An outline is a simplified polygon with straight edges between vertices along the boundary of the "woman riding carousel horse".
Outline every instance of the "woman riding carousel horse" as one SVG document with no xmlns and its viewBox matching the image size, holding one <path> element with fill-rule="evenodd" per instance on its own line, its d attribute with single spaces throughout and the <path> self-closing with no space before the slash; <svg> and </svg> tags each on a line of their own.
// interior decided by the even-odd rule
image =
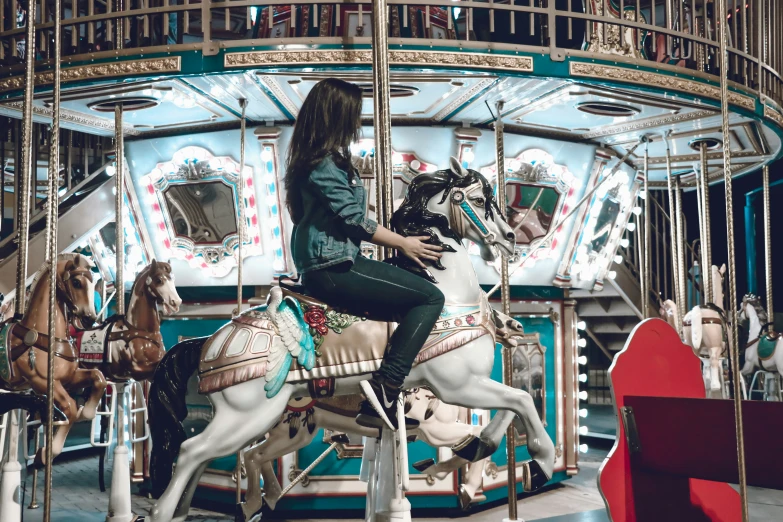
<svg viewBox="0 0 783 522">
<path fill-rule="evenodd" d="M 364 427 L 380 428 L 385 424 L 396 430 L 396 408 L 401 386 L 443 309 L 444 297 L 439 289 L 424 279 L 392 265 L 368 259 L 359 254 L 362 240 L 396 249 L 423 268 L 425 260 L 436 261 L 442 256 L 440 246 L 426 243 L 430 236 L 404 237 L 377 224 L 365 215 L 366 194 L 363 185 L 351 163 L 350 143 L 357 140 L 361 127 L 362 92 L 358 86 L 336 79 L 327 79 L 318 83 L 308 95 L 297 118 L 289 151 L 286 176 L 287 206 L 294 223 L 291 242 L 293 259 L 309 294 L 357 316 L 368 316 L 381 320 L 400 322 L 389 341 L 389 347 L 379 369 L 363 387 L 367 400 L 362 406 L 356 421 Z"/>
</svg>

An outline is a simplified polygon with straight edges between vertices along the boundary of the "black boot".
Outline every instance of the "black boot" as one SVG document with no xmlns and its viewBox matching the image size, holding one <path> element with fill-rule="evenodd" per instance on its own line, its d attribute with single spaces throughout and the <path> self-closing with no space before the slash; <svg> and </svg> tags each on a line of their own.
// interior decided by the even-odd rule
<svg viewBox="0 0 783 522">
<path fill-rule="evenodd" d="M 366 400 L 361 403 L 360 412 L 356 418 L 357 424 L 364 427 L 382 429 L 385 425 L 394 430 L 398 430 L 397 412 L 398 399 L 401 391 L 399 384 L 391 382 L 376 373 L 370 380 L 361 383 Z M 413 429 L 419 426 L 419 422 L 415 420 L 406 418 L 406 429 Z"/>
</svg>

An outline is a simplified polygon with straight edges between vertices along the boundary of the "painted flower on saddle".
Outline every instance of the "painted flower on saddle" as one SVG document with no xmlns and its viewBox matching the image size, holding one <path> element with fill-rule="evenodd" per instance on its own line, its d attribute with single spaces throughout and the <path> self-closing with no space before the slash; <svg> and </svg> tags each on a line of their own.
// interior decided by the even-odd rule
<svg viewBox="0 0 783 522">
<path fill-rule="evenodd" d="M 304 319 L 306 323 L 318 333 L 325 336 L 328 332 L 328 328 L 326 324 L 327 319 L 324 309 L 318 306 L 309 306 L 304 313 Z"/>
</svg>

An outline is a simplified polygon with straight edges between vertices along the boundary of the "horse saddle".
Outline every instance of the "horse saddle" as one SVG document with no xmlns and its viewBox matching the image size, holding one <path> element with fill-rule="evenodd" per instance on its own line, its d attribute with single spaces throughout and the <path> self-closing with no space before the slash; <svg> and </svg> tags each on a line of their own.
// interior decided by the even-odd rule
<svg viewBox="0 0 783 522">
<path fill-rule="evenodd" d="M 378 369 L 386 351 L 389 337 L 396 325 L 349 314 L 328 305 L 310 296 L 294 292 L 291 285 L 282 285 L 283 296 L 298 302 L 316 351 L 315 366 L 309 371 L 294 360 L 291 365 L 286 382 L 318 382 L 346 376 L 370 373 Z M 252 379 L 266 375 L 266 363 L 272 343 L 279 334 L 270 314 L 264 305 L 247 311 L 222 328 L 204 344 L 199 370 L 199 393 L 210 393 Z M 417 364 L 457 348 L 482 336 L 496 334 L 488 301 L 484 299 L 479 304 L 464 306 L 446 306 L 430 336 L 415 360 Z"/>
<path fill-rule="evenodd" d="M 759 338 L 758 349 L 758 356 L 760 360 L 766 360 L 770 359 L 774 355 L 779 336 L 775 336 L 771 337 L 767 335 L 763 335 Z"/>
</svg>

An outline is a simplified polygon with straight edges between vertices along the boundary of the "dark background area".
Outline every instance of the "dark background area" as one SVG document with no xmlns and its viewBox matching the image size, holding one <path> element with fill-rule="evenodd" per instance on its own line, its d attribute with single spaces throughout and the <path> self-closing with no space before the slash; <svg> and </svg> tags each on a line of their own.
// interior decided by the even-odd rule
<svg viewBox="0 0 783 522">
<path fill-rule="evenodd" d="M 748 270 L 746 258 L 746 238 L 745 217 L 746 193 L 762 187 L 762 171 L 758 170 L 734 180 L 732 185 L 735 249 L 734 257 L 736 266 L 737 294 L 738 300 L 748 291 Z M 712 248 L 712 263 L 719 266 L 724 263 L 728 263 L 728 252 L 725 187 L 723 183 L 715 183 L 710 188 L 710 224 Z M 770 217 L 772 241 L 773 296 L 780 296 L 783 289 L 783 274 L 776 269 L 783 261 L 783 243 L 776 239 L 783 234 L 783 183 L 770 189 Z M 753 201 L 755 220 L 756 246 L 757 257 L 756 264 L 757 294 L 765 296 L 764 234 L 763 227 L 763 198 L 760 190 Z M 687 222 L 687 238 L 690 243 L 699 237 L 698 210 L 695 190 L 690 190 L 683 195 L 683 207 Z M 783 161 L 778 161 L 769 166 L 770 184 L 783 179 Z"/>
</svg>

